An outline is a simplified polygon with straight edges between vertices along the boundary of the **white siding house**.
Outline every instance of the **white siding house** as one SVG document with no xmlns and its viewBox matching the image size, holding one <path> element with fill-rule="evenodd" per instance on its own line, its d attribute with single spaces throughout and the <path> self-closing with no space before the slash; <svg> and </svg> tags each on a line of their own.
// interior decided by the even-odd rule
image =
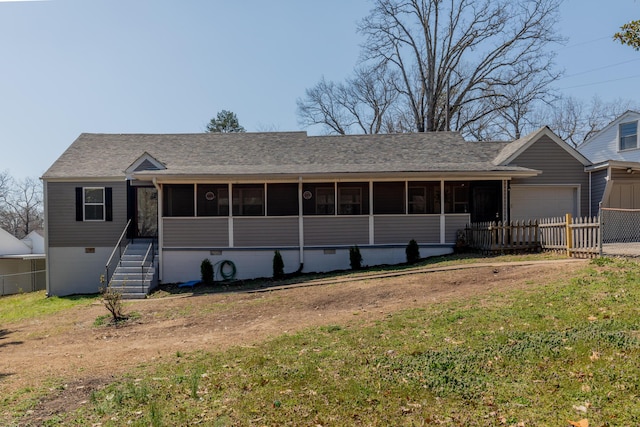
<svg viewBox="0 0 640 427">
<path fill-rule="evenodd" d="M 638 136 L 638 130 L 640 119 L 640 113 L 635 111 L 627 111 L 576 148 L 578 151 L 588 158 L 591 164 L 587 169 L 590 174 L 591 185 L 592 215 L 597 214 L 598 207 L 611 208 L 640 209 L 640 140 Z"/>
</svg>

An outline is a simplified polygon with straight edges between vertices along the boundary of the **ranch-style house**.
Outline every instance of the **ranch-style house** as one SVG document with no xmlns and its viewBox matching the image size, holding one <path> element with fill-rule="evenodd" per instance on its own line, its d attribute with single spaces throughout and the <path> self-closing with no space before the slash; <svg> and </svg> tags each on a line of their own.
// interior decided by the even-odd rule
<svg viewBox="0 0 640 427">
<path fill-rule="evenodd" d="M 518 220 L 566 214 L 587 215 L 591 213 L 589 161 L 545 127 L 513 142 L 468 142 L 457 132 L 415 133 L 384 135 L 309 136 L 304 132 L 165 134 L 81 134 L 43 175 L 46 225 L 47 287 L 49 295 L 93 293 L 119 274 L 121 285 L 136 283 L 143 295 L 157 282 L 172 283 L 200 279 L 200 263 L 207 258 L 215 265 L 230 260 L 239 279 L 271 276 L 274 250 L 281 251 L 287 273 L 325 271 L 349 268 L 348 248 L 358 244 L 366 265 L 404 263 L 406 243 L 415 238 L 423 257 L 451 253 L 455 247 L 457 232 L 470 222 L 494 220 Z M 117 273 L 107 263 L 133 252 L 139 248 L 134 263 Z M 135 282 L 134 275 L 142 276 L 143 282 Z"/>
</svg>

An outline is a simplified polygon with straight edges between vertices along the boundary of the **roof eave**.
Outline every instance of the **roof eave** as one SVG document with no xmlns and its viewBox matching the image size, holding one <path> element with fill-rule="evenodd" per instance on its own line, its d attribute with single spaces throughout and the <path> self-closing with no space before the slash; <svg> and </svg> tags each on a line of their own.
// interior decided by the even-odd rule
<svg viewBox="0 0 640 427">
<path fill-rule="evenodd" d="M 406 178 L 425 179 L 495 179 L 508 180 L 516 177 L 521 178 L 538 176 L 542 171 L 531 169 L 515 170 L 467 171 L 413 171 L 391 172 L 332 172 L 310 173 L 281 173 L 259 174 L 156 174 L 148 172 L 134 174 L 134 178 L 143 181 L 154 181 L 158 183 L 169 183 L 207 181 L 219 181 L 223 182 L 246 181 L 311 180 L 325 179 L 330 180 L 341 180 L 354 179 L 361 180 L 384 179 L 402 179 Z"/>
<path fill-rule="evenodd" d="M 590 172 L 596 171 L 609 168 L 625 168 L 640 169 L 640 162 L 624 161 L 612 160 L 609 160 L 588 166 L 585 169 L 585 171 Z"/>
<path fill-rule="evenodd" d="M 77 177 L 43 176 L 39 179 L 46 182 L 76 182 L 80 183 L 85 182 L 109 182 L 126 181 L 126 175 L 121 175 L 119 176 L 93 176 Z"/>
</svg>

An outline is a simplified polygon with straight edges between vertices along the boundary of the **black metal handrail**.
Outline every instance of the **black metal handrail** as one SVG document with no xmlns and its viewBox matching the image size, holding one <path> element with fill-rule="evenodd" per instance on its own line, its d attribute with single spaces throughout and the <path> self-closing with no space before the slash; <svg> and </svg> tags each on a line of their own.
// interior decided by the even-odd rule
<svg viewBox="0 0 640 427">
<path fill-rule="evenodd" d="M 150 252 L 152 255 L 151 262 L 150 266 L 152 266 L 155 258 L 155 247 L 154 240 L 152 240 L 149 246 L 141 263 L 141 286 L 143 294 L 144 292 L 144 284 L 147 278 L 147 276 L 144 271 L 145 267 L 147 263 L 147 257 L 148 259 Z M 150 282 L 150 286 L 151 288 L 151 284 Z"/>
<path fill-rule="evenodd" d="M 118 264 L 122 257 L 122 243 L 125 238 L 131 224 L 131 219 L 129 219 L 122 233 L 111 254 L 105 266 L 104 283 L 108 286 L 110 281 L 109 272 L 110 266 L 114 257 L 117 251 L 118 253 Z"/>
</svg>

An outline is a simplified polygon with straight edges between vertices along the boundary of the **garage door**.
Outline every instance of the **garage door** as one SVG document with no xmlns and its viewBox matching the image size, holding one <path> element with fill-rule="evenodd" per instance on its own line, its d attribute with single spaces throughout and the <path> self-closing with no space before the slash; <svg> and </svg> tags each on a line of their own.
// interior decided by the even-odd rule
<svg viewBox="0 0 640 427">
<path fill-rule="evenodd" d="M 576 187 L 564 186 L 514 186 L 511 187 L 510 196 L 510 218 L 512 221 L 519 220 L 530 220 L 542 218 L 558 217 L 563 216 L 568 212 L 577 217 L 577 191 Z"/>
</svg>

